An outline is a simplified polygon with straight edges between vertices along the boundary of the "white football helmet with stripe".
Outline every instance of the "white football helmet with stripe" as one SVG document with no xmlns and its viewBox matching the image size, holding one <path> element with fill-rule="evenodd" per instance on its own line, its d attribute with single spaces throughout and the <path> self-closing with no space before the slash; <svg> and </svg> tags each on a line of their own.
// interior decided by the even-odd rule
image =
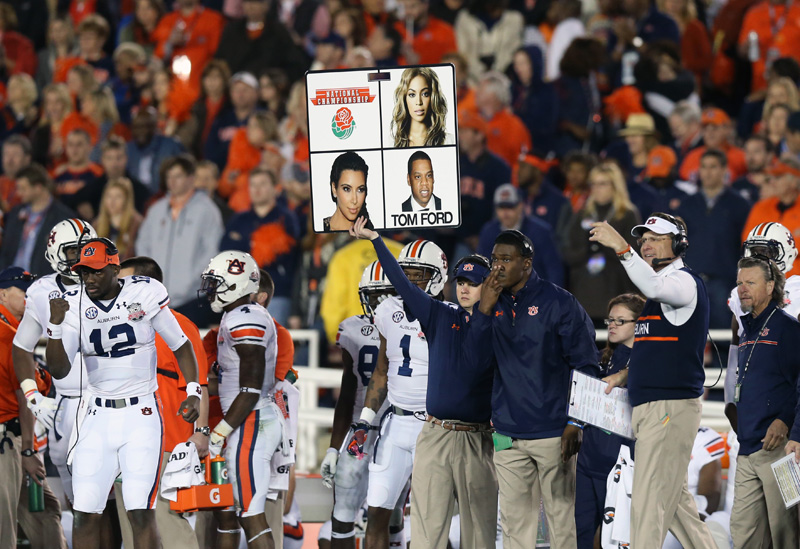
<svg viewBox="0 0 800 549">
<path fill-rule="evenodd" d="M 197 297 L 209 299 L 211 308 L 215 313 L 222 313 L 224 308 L 244 296 L 258 293 L 260 278 L 259 266 L 250 254 L 238 251 L 223 251 L 213 258 L 201 276 L 202 280 L 202 285 Z"/>
<path fill-rule="evenodd" d="M 383 269 L 378 261 L 374 261 L 363 272 L 359 285 L 359 296 L 365 316 L 374 317 L 374 308 L 384 300 L 388 296 L 396 293 L 392 285 L 387 278 Z"/>
<path fill-rule="evenodd" d="M 76 282 L 80 282 L 79 275 L 71 270 L 71 266 L 78 261 L 78 253 L 71 261 L 67 256 L 65 251 L 69 248 L 79 249 L 83 243 L 98 237 L 97 233 L 90 223 L 77 218 L 72 218 L 57 223 L 51 230 L 48 237 L 45 256 L 53 270 L 59 274 Z"/>
<path fill-rule="evenodd" d="M 436 296 L 443 290 L 448 277 L 447 273 L 448 267 L 447 259 L 441 248 L 431 241 L 427 240 L 418 240 L 405 246 L 400 253 L 398 260 L 400 267 L 424 269 L 426 277 L 430 276 L 425 290 L 429 295 Z"/>
<path fill-rule="evenodd" d="M 743 257 L 749 257 L 756 254 L 764 255 L 773 260 L 784 274 L 792 270 L 794 260 L 798 257 L 798 251 L 792 233 L 782 224 L 775 222 L 761 223 L 752 229 L 743 245 Z"/>
</svg>

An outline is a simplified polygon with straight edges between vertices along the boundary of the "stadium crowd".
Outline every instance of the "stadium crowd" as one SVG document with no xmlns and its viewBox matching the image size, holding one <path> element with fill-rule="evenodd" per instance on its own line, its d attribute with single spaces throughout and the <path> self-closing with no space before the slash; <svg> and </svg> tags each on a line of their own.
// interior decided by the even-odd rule
<svg viewBox="0 0 800 549">
<path fill-rule="evenodd" d="M 378 257 L 372 244 L 343 233 L 314 233 L 311 220 L 307 106 L 305 71 L 447 63 L 455 65 L 462 225 L 456 228 L 381 233 L 393 254 L 418 237 L 435 242 L 452 262 L 476 252 L 490 258 L 502 232 L 517 229 L 533 243 L 532 269 L 539 277 L 571 292 L 596 328 L 605 327 L 615 297 L 640 291 L 613 246 L 589 238 L 593 227 L 604 221 L 637 250 L 632 231 L 658 211 L 681 220 L 691 242 L 684 257 L 707 293 L 710 329 L 732 326 L 728 300 L 736 283 L 743 243 L 758 225 L 777 221 L 800 238 L 800 5 L 790 0 L 0 0 L 0 145 L 2 149 L 0 271 L 13 266 L 40 277 L 54 272 L 45 255 L 51 228 L 63 220 L 81 218 L 116 245 L 120 261 L 146 255 L 160 266 L 172 309 L 203 329 L 219 325 L 220 317 L 197 294 L 202 273 L 219 250 L 248 252 L 274 283 L 268 310 L 276 322 L 291 329 L 309 328 L 320 332 L 323 366 L 338 364 L 337 333 L 343 320 L 363 312 L 358 290 L 363 271 Z M 800 261 L 784 277 L 800 274 Z M 453 287 L 443 290 L 453 302 Z"/>
</svg>

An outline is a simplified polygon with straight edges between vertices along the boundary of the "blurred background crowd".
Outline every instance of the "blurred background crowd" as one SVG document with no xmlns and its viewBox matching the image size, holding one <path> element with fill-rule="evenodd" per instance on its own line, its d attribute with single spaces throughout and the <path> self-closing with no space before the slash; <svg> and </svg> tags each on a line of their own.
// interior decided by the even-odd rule
<svg viewBox="0 0 800 549">
<path fill-rule="evenodd" d="M 340 320 L 361 312 L 356 289 L 363 268 L 375 258 L 371 246 L 342 234 L 316 234 L 310 229 L 308 145 L 304 72 L 310 70 L 452 63 L 456 69 L 463 224 L 458 228 L 385 235 L 402 242 L 418 236 L 435 240 L 453 261 L 473 250 L 487 255 L 499 231 L 516 227 L 531 237 L 537 250 L 533 265 L 540 275 L 572 291 L 599 327 L 610 298 L 634 289 L 612 252 L 587 241 L 589 223 L 606 219 L 624 235 L 655 210 L 683 216 L 692 242 L 685 259 L 704 279 L 710 295 L 712 329 L 731 325 L 725 302 L 734 282 L 742 240 L 755 225 L 772 219 L 800 235 L 800 4 L 784 0 L 5 0 L 0 2 L 0 140 L 2 144 L 0 269 L 16 264 L 40 276 L 51 271 L 43 255 L 49 228 L 62 219 L 79 215 L 117 243 L 122 256 L 147 255 L 161 263 L 174 308 L 203 327 L 216 323 L 210 309 L 198 306 L 199 275 L 220 248 L 249 251 L 275 281 L 272 315 L 287 327 L 316 329 L 332 344 Z"/>
</svg>

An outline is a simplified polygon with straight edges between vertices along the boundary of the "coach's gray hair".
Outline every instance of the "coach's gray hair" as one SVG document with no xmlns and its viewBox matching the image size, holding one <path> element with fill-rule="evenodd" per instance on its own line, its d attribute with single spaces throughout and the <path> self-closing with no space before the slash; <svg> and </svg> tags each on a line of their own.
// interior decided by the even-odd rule
<svg viewBox="0 0 800 549">
<path fill-rule="evenodd" d="M 759 268 L 763 276 L 765 281 L 774 281 L 774 285 L 771 297 L 771 300 L 775 302 L 778 308 L 783 308 L 785 305 L 784 295 L 785 281 L 785 277 L 783 273 L 774 261 L 764 258 L 751 256 L 740 259 L 737 265 L 737 270 L 749 268 Z M 772 275 L 770 277 L 770 270 Z"/>
<path fill-rule="evenodd" d="M 677 103 L 675 107 L 670 114 L 670 116 L 678 116 L 687 124 L 701 121 L 701 109 L 697 104 L 688 100 L 684 100 Z"/>
<path fill-rule="evenodd" d="M 480 83 L 486 85 L 487 89 L 505 106 L 509 106 L 511 102 L 510 81 L 508 77 L 497 71 L 491 71 L 480 77 Z"/>
</svg>

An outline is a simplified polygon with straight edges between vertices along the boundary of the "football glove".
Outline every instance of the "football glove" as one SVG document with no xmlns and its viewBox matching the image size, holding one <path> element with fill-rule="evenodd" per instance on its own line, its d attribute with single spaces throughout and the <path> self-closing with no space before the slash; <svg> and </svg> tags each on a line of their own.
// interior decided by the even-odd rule
<svg viewBox="0 0 800 549">
<path fill-rule="evenodd" d="M 36 418 L 36 420 L 49 430 L 54 429 L 54 417 L 58 406 L 55 399 L 43 396 L 40 392 L 36 392 L 28 400 L 28 407 Z"/>
<path fill-rule="evenodd" d="M 320 472 L 322 479 L 323 485 L 329 488 L 333 488 L 334 478 L 336 472 L 339 454 L 338 450 L 334 448 L 328 448 L 328 449 L 321 465 Z"/>
<path fill-rule="evenodd" d="M 363 449 L 370 429 L 370 424 L 364 421 L 359 421 L 355 426 L 351 439 L 347 447 L 347 451 L 350 455 L 359 459 L 363 459 L 365 454 Z"/>
</svg>

